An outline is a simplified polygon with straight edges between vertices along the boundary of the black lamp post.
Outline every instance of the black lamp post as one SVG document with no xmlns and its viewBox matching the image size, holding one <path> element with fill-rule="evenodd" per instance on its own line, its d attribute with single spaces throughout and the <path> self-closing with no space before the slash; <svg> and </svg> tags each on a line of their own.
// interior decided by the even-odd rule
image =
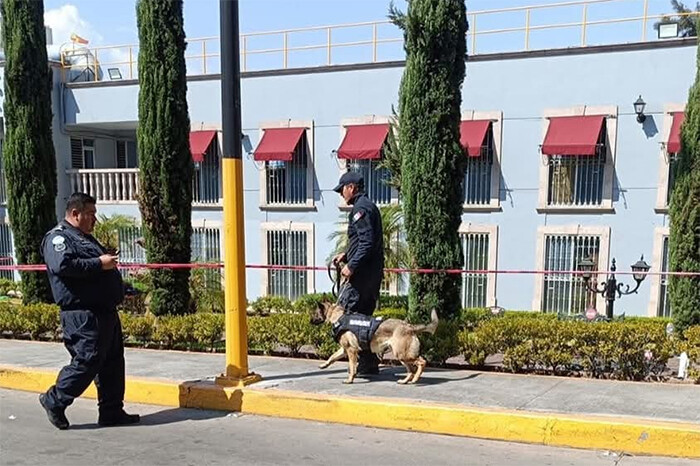
<svg viewBox="0 0 700 466">
<path fill-rule="evenodd" d="M 599 285 L 591 286 L 590 282 L 593 270 L 596 264 L 589 258 L 583 260 L 579 262 L 579 269 L 583 272 L 582 275 L 587 290 L 593 293 L 600 294 L 606 299 L 606 315 L 607 319 L 613 319 L 614 302 L 616 298 L 625 295 L 636 293 L 650 268 L 650 266 L 644 261 L 642 255 L 641 259 L 631 266 L 636 286 L 630 290 L 630 285 L 618 284 L 615 276 L 616 266 L 616 262 L 613 258 L 609 274 L 607 280 Z"/>
<path fill-rule="evenodd" d="M 644 111 L 646 104 L 640 95 L 633 105 L 634 105 L 634 109 L 637 116 L 637 122 L 641 124 L 642 123 L 646 120 L 646 116 L 644 113 Z"/>
</svg>

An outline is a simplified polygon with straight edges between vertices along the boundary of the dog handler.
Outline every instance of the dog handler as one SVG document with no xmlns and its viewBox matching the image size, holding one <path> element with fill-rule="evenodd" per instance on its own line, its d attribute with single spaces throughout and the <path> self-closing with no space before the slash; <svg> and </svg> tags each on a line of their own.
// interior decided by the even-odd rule
<svg viewBox="0 0 700 466">
<path fill-rule="evenodd" d="M 42 243 L 42 254 L 45 262 L 54 299 L 60 308 L 60 317 L 64 343 L 72 358 L 71 363 L 61 370 L 53 387 L 39 397 L 51 423 L 60 430 L 70 427 L 64 411 L 76 397 L 80 396 L 94 380 L 97 388 L 99 412 L 98 424 L 102 426 L 133 424 L 140 421 L 139 415 L 126 413 L 123 409 L 125 385 L 125 366 L 122 330 L 116 307 L 124 299 L 124 285 L 117 267 L 117 256 L 108 253 L 91 234 L 96 222 L 95 198 L 83 193 L 73 193 L 67 203 L 65 219 L 46 234 Z"/>
<path fill-rule="evenodd" d="M 348 205 L 352 206 L 348 219 L 348 243 L 346 252 L 336 255 L 333 259 L 334 264 L 346 263 L 340 272 L 345 280 L 339 291 L 338 302 L 347 313 L 358 313 L 371 316 L 376 308 L 383 276 L 384 260 L 384 251 L 381 218 L 378 208 L 364 193 L 364 180 L 361 174 L 356 172 L 348 172 L 342 175 L 334 191 L 340 194 Z M 378 374 L 378 358 L 370 351 L 361 351 L 359 359 L 358 374 Z"/>
</svg>

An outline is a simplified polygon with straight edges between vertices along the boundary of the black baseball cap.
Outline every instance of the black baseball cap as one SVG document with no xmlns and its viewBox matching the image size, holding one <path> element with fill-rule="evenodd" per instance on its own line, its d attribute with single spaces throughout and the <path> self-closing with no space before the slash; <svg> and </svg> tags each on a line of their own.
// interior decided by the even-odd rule
<svg viewBox="0 0 700 466">
<path fill-rule="evenodd" d="M 333 190 L 338 193 L 340 193 L 345 185 L 352 183 L 358 185 L 361 189 L 364 188 L 364 179 L 361 173 L 350 171 L 345 173 L 341 176 L 337 186 Z"/>
</svg>

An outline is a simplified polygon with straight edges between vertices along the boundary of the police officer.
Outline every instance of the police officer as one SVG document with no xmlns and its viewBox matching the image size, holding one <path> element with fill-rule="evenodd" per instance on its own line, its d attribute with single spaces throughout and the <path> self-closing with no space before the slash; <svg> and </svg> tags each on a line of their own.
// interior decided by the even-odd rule
<svg viewBox="0 0 700 466">
<path fill-rule="evenodd" d="M 341 176 L 338 185 L 334 188 L 352 208 L 348 218 L 348 244 L 346 252 L 336 255 L 333 259 L 334 264 L 346 263 L 340 272 L 346 280 L 339 291 L 338 303 L 349 313 L 359 313 L 371 316 L 375 310 L 383 277 L 384 253 L 381 218 L 378 208 L 364 193 L 364 180 L 361 174 L 356 172 L 347 172 Z M 358 368 L 358 374 L 378 374 L 378 358 L 368 350 L 360 353 Z"/>
<path fill-rule="evenodd" d="M 64 344 L 72 357 L 71 363 L 61 369 L 54 386 L 39 397 L 51 423 L 59 429 L 67 429 L 69 424 L 64 411 L 94 380 L 98 390 L 99 426 L 109 426 L 139 423 L 139 415 L 127 414 L 123 409 L 125 382 L 125 371 L 123 337 L 119 318 L 116 308 L 124 298 L 124 287 L 117 265 L 118 257 L 107 252 L 91 234 L 96 222 L 96 200 L 85 193 L 74 193 L 68 200 L 64 219 L 45 235 L 42 244 L 42 252 L 55 302 L 59 305 Z"/>
</svg>

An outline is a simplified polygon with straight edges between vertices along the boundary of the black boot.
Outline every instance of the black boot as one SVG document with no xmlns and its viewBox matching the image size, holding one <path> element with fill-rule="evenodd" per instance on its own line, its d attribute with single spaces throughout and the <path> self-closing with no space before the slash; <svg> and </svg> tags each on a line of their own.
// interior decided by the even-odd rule
<svg viewBox="0 0 700 466">
<path fill-rule="evenodd" d="M 137 414 L 127 414 L 124 410 L 120 410 L 112 413 L 100 413 L 98 420 L 98 425 L 105 427 L 108 426 L 114 426 L 135 424 L 140 422 L 140 416 Z"/>
<path fill-rule="evenodd" d="M 48 418 L 52 425 L 61 430 L 66 430 L 69 426 L 69 422 L 65 415 L 65 408 L 51 408 L 47 405 L 46 398 L 46 394 L 39 394 L 39 400 L 41 405 L 45 410 L 47 414 Z"/>
<path fill-rule="evenodd" d="M 359 355 L 359 359 L 357 371 L 358 375 L 375 375 L 379 373 L 379 360 L 377 356 L 373 353 L 369 351 L 362 351 Z"/>
</svg>

